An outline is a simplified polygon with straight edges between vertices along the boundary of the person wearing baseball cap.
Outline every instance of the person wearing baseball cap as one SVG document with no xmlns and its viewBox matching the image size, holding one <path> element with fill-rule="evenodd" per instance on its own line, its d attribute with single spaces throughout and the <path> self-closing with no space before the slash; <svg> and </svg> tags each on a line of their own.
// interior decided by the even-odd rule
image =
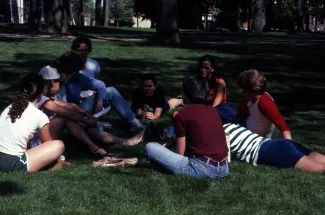
<svg viewBox="0 0 325 215">
<path fill-rule="evenodd" d="M 93 153 L 104 157 L 107 153 L 104 149 L 95 144 L 88 134 L 93 136 L 97 139 L 104 143 L 108 144 L 113 142 L 116 143 L 120 143 L 124 145 L 133 145 L 138 143 L 142 141 L 144 132 L 138 134 L 131 138 L 126 139 L 122 138 L 116 137 L 104 131 L 100 131 L 97 127 L 97 120 L 92 115 L 85 111 L 75 104 L 63 102 L 55 99 L 55 97 L 58 92 L 60 88 L 60 84 L 59 80 L 60 76 L 55 68 L 49 66 L 45 66 L 40 70 L 39 74 L 41 74 L 44 80 L 47 87 L 46 93 L 36 105 L 40 109 L 49 116 L 50 120 L 50 127 L 55 128 L 50 130 L 55 134 L 51 134 L 53 138 L 59 136 L 65 124 L 70 134 L 77 138 L 86 144 Z M 80 125 L 80 123 L 86 125 L 84 126 Z"/>
</svg>

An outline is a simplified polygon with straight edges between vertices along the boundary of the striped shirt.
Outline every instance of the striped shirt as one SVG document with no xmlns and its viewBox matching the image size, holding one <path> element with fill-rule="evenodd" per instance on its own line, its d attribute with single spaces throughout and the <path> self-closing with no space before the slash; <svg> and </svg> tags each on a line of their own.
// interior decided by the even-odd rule
<svg viewBox="0 0 325 215">
<path fill-rule="evenodd" d="M 253 163 L 255 166 L 256 164 L 258 152 L 263 141 L 268 139 L 252 132 L 244 127 L 241 126 L 236 124 L 232 124 L 228 123 L 223 125 L 225 132 L 225 133 L 229 134 L 230 150 L 239 160 L 248 162 L 249 163 Z"/>
</svg>

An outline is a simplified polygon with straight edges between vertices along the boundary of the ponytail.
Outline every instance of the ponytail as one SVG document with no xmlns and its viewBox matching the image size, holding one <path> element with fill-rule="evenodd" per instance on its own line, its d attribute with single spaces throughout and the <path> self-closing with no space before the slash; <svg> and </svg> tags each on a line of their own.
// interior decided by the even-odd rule
<svg viewBox="0 0 325 215">
<path fill-rule="evenodd" d="M 15 123 L 16 119 L 19 119 L 27 107 L 29 103 L 28 98 L 29 97 L 27 93 L 25 92 L 24 92 L 20 94 L 12 104 L 9 110 L 9 112 L 8 114 L 10 118 L 12 123 Z"/>
<path fill-rule="evenodd" d="M 44 82 L 42 76 L 37 74 L 32 74 L 32 73 L 27 75 L 21 80 L 20 87 L 20 93 L 14 101 L 11 106 L 9 110 L 8 115 L 10 118 L 12 123 L 15 123 L 17 119 L 19 119 L 22 115 L 25 110 L 28 106 L 29 102 L 33 102 L 34 101 L 42 95 L 44 88 Z"/>
</svg>

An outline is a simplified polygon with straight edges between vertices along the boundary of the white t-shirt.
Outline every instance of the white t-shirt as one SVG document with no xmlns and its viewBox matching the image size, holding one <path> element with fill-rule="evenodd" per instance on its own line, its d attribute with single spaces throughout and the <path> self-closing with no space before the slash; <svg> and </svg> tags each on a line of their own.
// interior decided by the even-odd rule
<svg viewBox="0 0 325 215">
<path fill-rule="evenodd" d="M 84 71 L 80 71 L 80 73 L 81 73 L 88 77 L 95 78 L 95 74 L 100 72 L 100 68 L 99 64 L 96 60 L 89 58 L 87 59 L 86 68 L 85 67 Z"/>
<path fill-rule="evenodd" d="M 29 103 L 27 107 L 18 120 L 17 118 L 15 123 L 12 123 L 10 118 L 8 114 L 9 112 L 10 105 L 1 113 L 0 118 L 0 152 L 7 154 L 19 156 L 23 155 L 27 149 L 27 145 L 28 141 L 32 138 L 35 132 L 39 130 L 44 126 L 49 123 L 48 117 L 33 104 Z"/>
</svg>

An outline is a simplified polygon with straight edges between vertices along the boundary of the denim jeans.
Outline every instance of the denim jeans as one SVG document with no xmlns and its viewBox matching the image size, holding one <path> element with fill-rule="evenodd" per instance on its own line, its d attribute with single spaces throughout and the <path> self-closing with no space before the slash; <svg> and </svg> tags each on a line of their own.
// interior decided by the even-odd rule
<svg viewBox="0 0 325 215">
<path fill-rule="evenodd" d="M 135 114 L 134 114 L 129 106 L 124 99 L 117 90 L 113 87 L 108 87 L 107 89 L 106 87 L 106 92 L 104 100 L 109 101 L 115 108 L 122 117 L 124 119 L 131 123 L 135 117 Z M 97 97 L 96 99 L 96 94 L 85 99 L 79 104 L 80 108 L 81 108 L 89 112 L 93 113 L 96 103 Z"/>
<path fill-rule="evenodd" d="M 222 166 L 214 166 L 206 163 L 198 159 L 193 156 L 187 157 L 181 155 L 173 152 L 158 143 L 152 142 L 146 145 L 145 150 L 146 157 L 151 161 L 161 166 L 169 171 L 174 174 L 183 174 L 192 176 L 198 178 L 222 178 L 228 175 L 228 165 L 227 163 Z"/>
</svg>

